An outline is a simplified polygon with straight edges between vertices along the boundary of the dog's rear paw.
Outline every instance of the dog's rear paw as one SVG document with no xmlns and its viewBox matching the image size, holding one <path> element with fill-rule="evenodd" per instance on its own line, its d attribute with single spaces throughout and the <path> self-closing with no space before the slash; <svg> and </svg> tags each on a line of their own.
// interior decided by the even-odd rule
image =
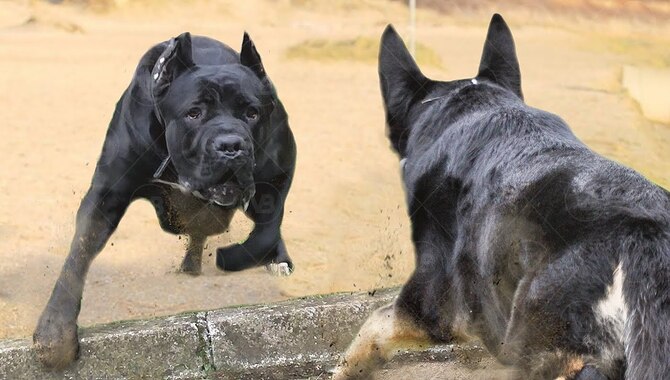
<svg viewBox="0 0 670 380">
<path fill-rule="evenodd" d="M 266 270 L 271 274 L 275 276 L 282 277 L 286 277 L 292 274 L 294 269 L 292 265 L 286 262 L 282 262 L 278 263 L 270 263 L 266 265 Z"/>
<path fill-rule="evenodd" d="M 201 265 L 200 263 L 196 264 L 184 260 L 180 266 L 178 273 L 186 274 L 188 275 L 195 276 L 199 276 L 201 273 Z"/>
</svg>

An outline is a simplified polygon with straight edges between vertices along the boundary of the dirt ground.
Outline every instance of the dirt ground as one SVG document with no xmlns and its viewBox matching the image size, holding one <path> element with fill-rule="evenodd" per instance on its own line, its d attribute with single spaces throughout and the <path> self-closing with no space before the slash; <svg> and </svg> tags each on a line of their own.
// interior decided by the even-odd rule
<svg viewBox="0 0 670 380">
<path fill-rule="evenodd" d="M 290 278 L 273 278 L 261 268 L 240 273 L 222 273 L 214 267 L 214 248 L 244 239 L 251 225 L 239 214 L 230 233 L 208 240 L 202 276 L 194 277 L 175 273 L 184 250 L 184 239 L 162 232 L 150 204 L 140 201 L 133 204 L 89 273 L 79 324 L 83 325 L 238 304 L 270 302 L 303 295 L 340 291 L 357 291 L 401 284 L 412 271 L 413 257 L 397 159 L 385 139 L 383 113 L 374 59 L 358 59 L 287 56 L 287 51 L 307 40 L 377 40 L 386 23 L 393 22 L 406 37 L 408 10 L 402 3 L 379 0 L 354 1 L 224 0 L 213 2 L 109 1 L 111 8 L 97 9 L 35 1 L 0 1 L 0 261 L 0 338 L 28 336 L 45 304 L 66 255 L 73 232 L 75 213 L 89 183 L 115 103 L 129 82 L 139 57 L 153 44 L 185 31 L 211 36 L 238 48 L 244 29 L 250 33 L 288 111 L 299 149 L 297 170 L 284 221 L 283 234 L 297 270 Z M 622 66 L 629 65 L 667 70 L 670 65 L 670 22 L 638 19 L 562 16 L 546 11 L 510 9 L 503 13 L 514 31 L 522 69 L 524 93 L 529 104 L 561 115 L 582 139 L 596 151 L 632 167 L 667 188 L 670 184 L 670 125 L 646 120 L 620 83 Z M 439 14 L 426 8 L 418 11 L 417 41 L 433 50 L 442 63 L 425 67 L 425 73 L 437 79 L 464 78 L 475 74 L 492 7 Z"/>
</svg>

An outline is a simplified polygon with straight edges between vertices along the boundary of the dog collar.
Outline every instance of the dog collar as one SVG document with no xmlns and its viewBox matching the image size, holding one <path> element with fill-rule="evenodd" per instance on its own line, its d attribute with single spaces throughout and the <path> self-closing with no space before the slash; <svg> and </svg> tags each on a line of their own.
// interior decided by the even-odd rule
<svg viewBox="0 0 670 380">
<path fill-rule="evenodd" d="M 158 168 L 153 175 L 154 180 L 155 179 L 159 179 L 162 175 L 167 167 L 169 163 L 171 158 L 169 152 L 167 156 L 165 159 L 164 159 Z"/>
</svg>

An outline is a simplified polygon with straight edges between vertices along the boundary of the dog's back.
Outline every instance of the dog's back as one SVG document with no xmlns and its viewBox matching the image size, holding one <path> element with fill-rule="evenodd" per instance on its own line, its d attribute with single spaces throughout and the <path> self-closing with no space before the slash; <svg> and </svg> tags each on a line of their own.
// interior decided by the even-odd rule
<svg viewBox="0 0 670 380">
<path fill-rule="evenodd" d="M 397 347 L 413 342 L 453 342 L 477 335 L 500 361 L 515 365 L 532 378 L 617 379 L 670 379 L 670 194 L 633 171 L 597 155 L 580 142 L 559 117 L 524 105 L 512 35 L 500 16 L 493 17 L 477 78 L 439 83 L 423 76 L 392 27 L 384 33 L 380 55 L 380 76 L 391 143 L 400 155 L 418 267 L 393 305 L 375 312 L 349 350 L 337 375 L 343 378 L 371 371 L 374 362 L 383 361 Z"/>
<path fill-rule="evenodd" d="M 415 242 L 437 249 L 418 249 L 419 260 L 434 270 L 421 271 L 409 282 L 439 288 L 451 283 L 444 293 L 468 295 L 460 299 L 436 294 L 410 309 L 414 315 L 425 315 L 425 309 L 461 311 L 451 318 L 468 321 L 469 334 L 479 336 L 502 361 L 526 365 L 531 372 L 544 375 L 547 369 L 538 369 L 529 361 L 539 349 L 562 348 L 566 357 L 570 349 L 590 356 L 579 360 L 594 366 L 613 379 L 622 376 L 624 362 L 628 362 L 628 378 L 662 378 L 667 372 L 668 348 L 661 338 L 669 336 L 667 301 L 670 246 L 670 195 L 633 171 L 596 155 L 575 138 L 565 123 L 556 116 L 529 107 L 512 94 L 486 82 L 470 83 L 451 96 L 424 104 L 422 115 L 411 123 L 413 130 L 408 139 L 404 169 L 408 203 Z M 441 322 L 427 329 L 437 340 L 450 340 Z M 616 282 L 618 274 L 627 280 Z"/>
</svg>

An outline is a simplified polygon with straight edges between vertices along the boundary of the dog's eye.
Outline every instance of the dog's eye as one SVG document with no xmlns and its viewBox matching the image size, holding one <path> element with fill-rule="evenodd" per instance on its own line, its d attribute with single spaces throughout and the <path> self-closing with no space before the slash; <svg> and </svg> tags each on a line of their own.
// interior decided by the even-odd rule
<svg viewBox="0 0 670 380">
<path fill-rule="evenodd" d="M 198 108 L 190 108 L 187 113 L 187 117 L 194 120 L 199 118 L 200 117 L 202 113 L 200 109 Z"/>
<path fill-rule="evenodd" d="M 252 107 L 249 107 L 245 112 L 245 116 L 248 120 L 252 120 L 253 121 L 259 118 L 259 112 L 256 108 Z"/>
</svg>

